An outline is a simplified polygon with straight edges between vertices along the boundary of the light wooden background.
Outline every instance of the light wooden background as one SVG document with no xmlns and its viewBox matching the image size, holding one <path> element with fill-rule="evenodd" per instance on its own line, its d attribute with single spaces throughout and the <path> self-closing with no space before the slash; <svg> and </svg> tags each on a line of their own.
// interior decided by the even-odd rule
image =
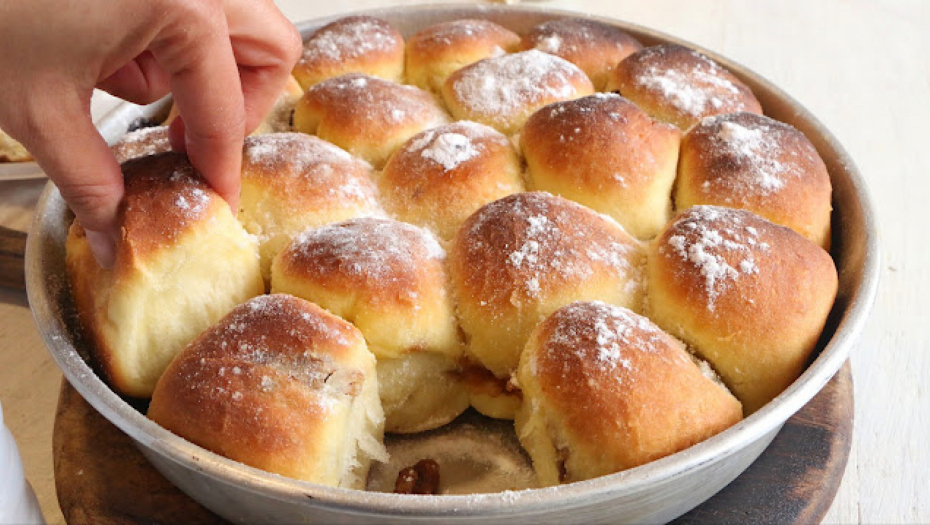
<svg viewBox="0 0 930 525">
<path fill-rule="evenodd" d="M 856 417 L 851 458 L 840 490 L 826 523 L 930 523 L 930 393 L 922 381 L 930 380 L 930 221 L 924 208 L 930 196 L 930 2 L 919 0 L 872 1 L 858 0 L 784 1 L 693 0 L 686 2 L 667 0 L 549 0 L 533 4 L 585 11 L 624 19 L 676 35 L 719 52 L 759 72 L 803 103 L 833 131 L 852 155 L 867 180 L 879 220 L 883 250 L 882 284 L 872 318 L 852 358 L 856 392 Z M 60 375 L 38 340 L 23 294 L 0 290 L 0 392 L 8 424 L 20 445 L 27 472 L 50 523 L 63 521 L 55 500 L 51 460 L 51 430 Z M 0 224 L 25 229 L 42 182 L 0 183 Z M 410 1 L 360 0 L 329 2 L 277 0 L 283 11 L 294 21 L 345 11 L 392 4 L 423 3 Z M 106 97 L 97 98 L 93 109 L 98 116 L 113 103 Z"/>
</svg>

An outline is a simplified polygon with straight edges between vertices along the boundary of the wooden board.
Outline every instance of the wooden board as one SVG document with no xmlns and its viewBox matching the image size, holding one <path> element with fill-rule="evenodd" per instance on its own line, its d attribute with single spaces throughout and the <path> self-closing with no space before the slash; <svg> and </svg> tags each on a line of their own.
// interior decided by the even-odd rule
<svg viewBox="0 0 930 525">
<path fill-rule="evenodd" d="M 695 525 L 730 523 L 757 523 L 806 524 L 819 523 L 829 508 L 841 481 L 849 454 L 852 433 L 853 386 L 848 362 L 818 396 L 790 420 L 761 457 L 735 481 L 711 499 L 673 523 Z M 151 467 L 129 438 L 101 416 L 64 381 L 61 391 L 54 433 L 54 458 L 56 485 L 62 512 L 69 524 L 122 525 L 183 523 L 198 525 L 226 523 L 184 495 Z"/>
</svg>

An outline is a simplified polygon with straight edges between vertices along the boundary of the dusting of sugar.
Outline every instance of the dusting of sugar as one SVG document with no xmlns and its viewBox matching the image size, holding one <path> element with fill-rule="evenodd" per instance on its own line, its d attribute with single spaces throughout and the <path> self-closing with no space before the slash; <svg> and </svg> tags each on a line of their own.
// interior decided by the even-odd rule
<svg viewBox="0 0 930 525">
<path fill-rule="evenodd" d="M 450 46 L 456 41 L 476 40 L 485 37 L 499 29 L 496 25 L 489 21 L 477 19 L 460 19 L 439 23 L 431 26 L 418 33 L 411 41 L 421 42 L 427 46 Z"/>
<path fill-rule="evenodd" d="M 578 225 L 579 213 L 594 213 L 589 210 L 569 201 L 558 199 L 549 194 L 541 192 L 529 192 L 515 195 L 490 203 L 477 212 L 469 231 L 469 249 L 474 251 L 473 256 L 480 258 L 489 256 L 484 251 L 487 245 L 482 239 L 490 232 L 506 224 L 506 229 L 512 238 L 508 239 L 503 263 L 518 271 L 511 274 L 515 280 L 510 285 L 528 297 L 538 297 L 547 283 L 562 279 L 583 280 L 591 276 L 597 266 L 607 266 L 615 275 L 624 280 L 623 288 L 636 290 L 640 285 L 640 277 L 630 261 L 636 248 L 618 241 L 610 235 L 600 235 L 607 230 L 596 229 L 597 233 Z M 617 224 L 610 221 L 608 228 Z M 629 288 L 629 281 L 636 282 Z"/>
<path fill-rule="evenodd" d="M 358 73 L 351 73 L 326 80 L 315 85 L 307 91 L 307 96 L 326 107 L 338 107 L 343 110 L 333 117 L 354 122 L 363 127 L 367 126 L 372 122 L 381 121 L 396 125 L 414 121 L 424 129 L 447 123 L 449 119 L 447 114 L 436 102 L 432 95 L 416 87 Z"/>
<path fill-rule="evenodd" d="M 678 110 L 688 115 L 700 116 L 711 110 L 720 109 L 726 103 L 737 103 L 736 111 L 745 108 L 739 96 L 740 92 L 739 88 L 727 78 L 725 70 L 708 58 L 697 52 L 689 51 L 697 60 L 678 69 L 661 64 L 653 64 L 634 80 L 639 85 L 648 90 L 660 93 L 665 98 Z M 641 52 L 645 60 L 668 52 L 669 48 L 658 46 Z"/>
<path fill-rule="evenodd" d="M 490 119 L 506 119 L 532 105 L 571 98 L 577 93 L 572 81 L 584 75 L 576 66 L 561 58 L 536 49 L 482 60 L 460 71 L 452 87 L 460 103 L 469 110 Z"/>
<path fill-rule="evenodd" d="M 787 152 L 782 146 L 792 129 L 785 125 L 762 116 L 734 115 L 703 118 L 700 125 L 701 129 L 711 133 L 712 155 L 733 158 L 738 162 L 740 169 L 726 177 L 716 177 L 703 183 L 702 188 L 706 191 L 715 191 L 714 186 L 736 190 L 738 195 L 769 195 L 782 189 L 789 178 L 800 178 L 803 172 L 797 163 L 790 160 L 782 162 L 781 157 Z"/>
<path fill-rule="evenodd" d="M 680 216 L 671 229 L 674 233 L 660 249 L 664 252 L 670 249 L 699 272 L 703 279 L 708 310 L 714 311 L 716 299 L 727 287 L 729 282 L 737 279 L 742 275 L 750 275 L 759 273 L 754 254 L 760 250 L 765 251 L 769 247 L 767 243 L 761 242 L 758 230 L 752 227 L 742 227 L 743 215 L 749 213 L 712 206 L 695 206 Z M 727 261 L 735 256 L 739 258 L 735 268 Z"/>
<path fill-rule="evenodd" d="M 633 357 L 635 353 L 655 353 L 656 346 L 664 335 L 651 321 L 625 308 L 599 301 L 575 302 L 558 310 L 552 317 L 556 323 L 550 337 L 551 345 L 546 345 L 554 363 L 562 361 L 567 350 L 587 367 L 592 367 L 601 373 L 606 373 L 620 384 L 623 375 L 616 373 L 618 369 L 633 370 Z"/>
<path fill-rule="evenodd" d="M 421 152 L 422 157 L 433 161 L 441 165 L 447 170 L 453 170 L 461 164 L 479 155 L 479 151 L 467 136 L 459 133 L 448 132 L 436 135 L 431 141 L 428 146 L 424 147 Z"/>
<path fill-rule="evenodd" d="M 246 138 L 244 150 L 244 178 L 253 177 L 253 170 L 249 169 L 249 165 L 257 167 L 257 173 L 287 174 L 292 177 L 298 177 L 310 185 L 339 199 L 361 204 L 368 208 L 379 209 L 375 186 L 366 175 L 373 170 L 368 163 L 351 155 L 337 146 L 313 136 L 300 133 L 271 133 Z M 285 165 L 290 169 L 282 169 Z"/>
<path fill-rule="evenodd" d="M 539 41 L 534 48 L 544 52 L 556 54 L 560 51 L 563 41 L 558 35 L 552 34 L 539 40 Z"/>
<path fill-rule="evenodd" d="M 402 268 L 414 271 L 423 260 L 443 260 L 446 254 L 433 234 L 427 230 L 402 222 L 377 218 L 360 218 L 304 231 L 295 238 L 290 249 L 292 256 L 314 260 L 323 259 L 335 261 L 339 268 L 351 275 L 379 280 L 387 278 L 390 272 Z"/>
<path fill-rule="evenodd" d="M 380 20 L 363 17 L 355 17 L 343 20 L 339 23 L 322 28 L 311 36 L 305 44 L 302 61 L 312 61 L 319 57 L 338 62 L 356 59 L 372 53 L 381 53 L 388 52 L 401 44 L 399 37 L 388 23 Z"/>
</svg>

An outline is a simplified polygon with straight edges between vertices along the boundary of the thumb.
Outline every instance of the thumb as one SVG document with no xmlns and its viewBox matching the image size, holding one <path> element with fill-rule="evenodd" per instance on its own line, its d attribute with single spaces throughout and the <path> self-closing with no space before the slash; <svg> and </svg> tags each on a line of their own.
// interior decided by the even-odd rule
<svg viewBox="0 0 930 525">
<path fill-rule="evenodd" d="M 44 99 L 32 106 L 40 109 L 30 112 L 26 122 L 27 132 L 23 134 L 28 148 L 44 171 L 54 183 L 84 229 L 95 259 L 104 268 L 111 268 L 115 261 L 115 245 L 118 235 L 115 216 L 124 191 L 123 179 L 120 167 L 108 146 L 91 121 L 89 104 L 75 94 L 71 96 Z"/>
</svg>

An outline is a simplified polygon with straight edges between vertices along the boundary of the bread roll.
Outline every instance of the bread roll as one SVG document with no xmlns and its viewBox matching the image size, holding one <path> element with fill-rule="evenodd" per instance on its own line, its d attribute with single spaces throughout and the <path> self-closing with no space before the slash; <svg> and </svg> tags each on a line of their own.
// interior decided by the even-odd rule
<svg viewBox="0 0 930 525">
<path fill-rule="evenodd" d="M 462 348 L 458 335 L 451 298 L 446 286 L 445 252 L 429 232 L 408 224 L 384 219 L 362 218 L 302 232 L 275 260 L 272 269 L 272 291 L 288 293 L 310 300 L 357 326 L 365 336 L 378 361 L 378 373 L 386 414 L 386 429 L 390 432 L 415 432 L 437 427 L 452 420 L 468 406 L 467 394 L 459 386 L 455 373 Z"/>
<path fill-rule="evenodd" d="M 183 438 L 226 457 L 266 471 L 301 480 L 333 486 L 364 489 L 371 460 L 385 461 L 388 457 L 382 443 L 383 413 L 378 399 L 374 357 L 367 349 L 362 335 L 353 326 L 306 301 L 285 295 L 264 295 L 239 306 L 186 347 L 170 365 L 156 387 L 148 413 L 152 420 Z"/>
<path fill-rule="evenodd" d="M 142 128 L 126 133 L 110 146 L 112 151 L 118 162 L 122 163 L 132 159 L 171 151 L 167 126 L 153 126 L 155 127 Z"/>
<path fill-rule="evenodd" d="M 683 137 L 675 196 L 676 206 L 682 210 L 701 203 L 749 210 L 773 222 L 789 227 L 827 250 L 830 244 L 831 200 L 832 188 L 825 164 L 804 134 L 790 126 L 767 117 L 750 113 L 736 113 L 704 119 Z"/>
<path fill-rule="evenodd" d="M 450 240 L 466 218 L 483 205 L 510 194 L 524 190 L 520 160 L 510 140 L 504 135 L 490 127 L 467 121 L 462 121 L 421 132 L 409 140 L 393 154 L 377 179 L 382 202 L 386 210 L 398 219 L 430 229 L 443 239 Z"/>
<path fill-rule="evenodd" d="M 597 94 L 576 100 L 554 103 L 533 114 L 527 122 L 521 135 L 521 148 L 526 159 L 528 183 L 532 189 L 547 191 L 575 201 L 614 218 L 629 232 L 640 239 L 651 239 L 664 227 L 671 215 L 671 192 L 675 178 L 681 132 L 673 126 L 655 121 L 635 105 L 615 94 Z"/>
<path fill-rule="evenodd" d="M 375 168 L 380 169 L 395 150 L 408 139 L 421 131 L 447 123 L 450 118 L 429 93 L 417 88 L 359 74 L 349 74 L 319 83 L 310 89 L 297 104 L 294 115 L 294 126 L 297 131 L 316 135 L 339 146 L 371 163 Z"/>
<path fill-rule="evenodd" d="M 741 111 L 762 114 L 762 107 L 749 88 L 731 73 L 701 53 L 676 44 L 663 44 L 642 50 L 629 56 L 620 63 L 613 72 L 608 83 L 607 90 L 616 91 L 639 106 L 656 119 L 673 124 L 685 131 L 705 117 Z"/>
<path fill-rule="evenodd" d="M 751 414 L 784 390 L 801 374 L 820 336 L 837 292 L 837 274 L 833 261 L 825 251 L 788 228 L 776 225 L 747 211 L 708 206 L 695 206 L 679 215 L 656 240 L 650 249 L 647 268 L 649 317 L 661 327 L 684 341 L 714 366 L 728 387 L 743 404 L 746 414 Z"/>
<path fill-rule="evenodd" d="M 83 230 L 76 221 L 72 226 L 66 242 L 66 265 L 73 299 L 96 364 L 104 377 L 118 393 L 143 398 L 151 396 L 157 379 L 181 348 L 238 304 L 263 292 L 257 245 L 234 218 L 228 206 L 193 169 L 184 155 L 164 153 L 129 161 L 123 164 L 125 194 L 117 216 L 121 237 L 117 242 L 114 268 L 105 271 L 95 262 Z"/>
<path fill-rule="evenodd" d="M 644 317 L 623 308 L 599 302 L 577 302 L 557 310 L 534 330 L 522 355 L 518 375 L 523 394 L 523 403 L 516 420 L 517 434 L 531 458 L 541 485 L 548 486 L 588 479 L 629 469 L 677 452 L 712 436 L 741 421 L 741 404 L 723 387 L 704 375 L 701 370 L 690 358 L 683 345 Z"/>
<path fill-rule="evenodd" d="M 617 64 L 629 55 L 642 49 L 642 44 L 624 31 L 614 26 L 593 20 L 578 18 L 564 18 L 545 22 L 532 28 L 522 39 L 521 46 L 522 50 L 535 49 L 564 58 L 584 71 L 592 82 L 596 90 L 603 91 L 606 86 L 610 72 L 615 68 Z"/>
<path fill-rule="evenodd" d="M 304 51 L 294 68 L 293 75 L 305 91 L 321 81 L 350 73 L 361 73 L 397 82 L 402 81 L 404 66 L 404 40 L 400 33 L 389 22 L 370 16 L 351 16 L 342 18 L 324 26 L 311 35 L 304 44 Z"/>
<path fill-rule="evenodd" d="M 408 82 L 430 92 L 439 95 L 443 85 L 450 75 L 461 68 L 486 58 L 500 56 L 515 50 L 520 42 L 520 37 L 512 31 L 490 21 L 474 19 L 462 19 L 440 23 L 424 28 L 408 39 L 406 46 L 406 77 Z"/>
<path fill-rule="evenodd" d="M 508 135 L 517 133 L 531 114 L 545 105 L 562 100 L 569 100 L 592 94 L 595 90 L 584 72 L 566 60 L 535 50 L 485 59 L 458 70 L 448 78 L 442 89 L 443 99 L 454 117 L 460 120 L 470 120 L 486 124 Z"/>
<path fill-rule="evenodd" d="M 639 309 L 642 296 L 641 275 L 643 252 L 641 245 L 612 220 L 570 201 L 541 192 L 514 194 L 486 205 L 469 218 L 453 240 L 450 251 L 450 276 L 461 325 L 468 338 L 468 352 L 472 358 L 492 372 L 498 379 L 507 380 L 515 370 L 530 332 L 543 318 L 565 304 L 580 300 L 602 300 L 610 303 Z"/>
<path fill-rule="evenodd" d="M 26 150 L 24 146 L 14 139 L 0 128 L 0 163 L 7 162 L 27 162 L 33 160 L 32 155 Z"/>
<path fill-rule="evenodd" d="M 308 228 L 364 216 L 380 216 L 384 214 L 378 203 L 370 165 L 334 145 L 315 137 L 300 133 L 277 133 L 246 138 L 244 147 L 241 190 L 238 218 L 248 232 L 256 236 L 260 243 L 262 272 L 265 282 L 270 282 L 271 261 L 297 234 Z"/>
</svg>

